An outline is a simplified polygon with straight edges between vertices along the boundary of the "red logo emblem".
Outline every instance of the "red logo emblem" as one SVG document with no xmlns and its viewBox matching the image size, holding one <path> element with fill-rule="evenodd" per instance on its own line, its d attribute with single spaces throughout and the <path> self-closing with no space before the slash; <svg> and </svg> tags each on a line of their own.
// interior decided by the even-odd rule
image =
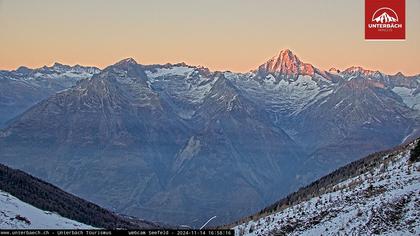
<svg viewBox="0 0 420 236">
<path fill-rule="evenodd" d="M 405 0 L 365 0 L 365 39 L 370 40 L 401 40 L 405 39 Z"/>
</svg>

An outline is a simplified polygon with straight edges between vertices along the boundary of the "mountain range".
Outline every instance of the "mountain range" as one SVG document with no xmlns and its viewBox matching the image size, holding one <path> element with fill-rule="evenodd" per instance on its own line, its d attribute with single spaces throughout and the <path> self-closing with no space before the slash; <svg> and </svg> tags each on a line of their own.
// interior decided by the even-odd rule
<svg viewBox="0 0 420 236">
<path fill-rule="evenodd" d="M 420 76 L 390 75 L 353 66 L 343 71 L 333 69 L 325 71 L 303 62 L 289 50 L 284 50 L 254 70 L 246 73 L 221 72 L 184 64 L 142 65 L 129 58 L 101 70 L 93 67 L 55 65 L 38 69 L 20 68 L 16 71 L 0 71 L 0 108 L 4 127 L 0 132 L 0 162 L 22 170 L 57 185 L 69 192 L 117 212 L 172 224 L 200 225 L 212 216 L 217 216 L 212 224 L 222 224 L 252 213 L 335 169 L 370 153 L 397 145 L 417 137 L 419 133 L 420 100 L 418 96 Z"/>
<path fill-rule="evenodd" d="M 100 71 L 98 68 L 92 67 L 85 67 L 78 65 L 72 67 L 58 63 L 56 63 L 50 67 L 45 66 L 41 68 L 34 69 L 30 69 L 26 67 L 20 67 L 16 70 L 12 71 L 0 71 L 0 128 L 4 126 L 6 122 L 42 100 L 55 93 L 75 85 L 78 80 L 88 78 Z"/>
</svg>

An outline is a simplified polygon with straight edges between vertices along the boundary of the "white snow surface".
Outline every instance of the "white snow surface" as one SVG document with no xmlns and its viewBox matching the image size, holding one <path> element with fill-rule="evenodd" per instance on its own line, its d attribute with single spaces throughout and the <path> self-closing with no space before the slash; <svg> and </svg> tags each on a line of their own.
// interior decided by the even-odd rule
<svg viewBox="0 0 420 236">
<path fill-rule="evenodd" d="M 16 73 L 11 76 L 4 77 L 10 80 L 21 83 L 26 86 L 39 87 L 49 88 L 53 86 L 57 86 L 60 85 L 61 87 L 68 88 L 76 84 L 78 80 L 90 78 L 95 74 L 99 73 L 101 70 L 94 68 L 85 68 L 74 66 L 76 67 L 62 68 L 59 66 L 52 66 L 54 67 L 40 68 L 36 69 L 33 73 L 28 75 L 24 75 Z"/>
<path fill-rule="evenodd" d="M 65 218 L 55 213 L 44 211 L 22 201 L 8 193 L 0 190 L 0 229 L 94 229 L 94 227 L 80 223 L 76 221 Z"/>
<path fill-rule="evenodd" d="M 226 72 L 224 76 L 233 82 L 242 90 L 249 94 L 251 98 L 260 104 L 264 104 L 274 112 L 276 113 L 293 114 L 297 114 L 303 110 L 306 107 L 314 103 L 320 99 L 327 96 L 332 93 L 332 88 L 329 86 L 321 86 L 309 76 L 304 76 L 300 75 L 295 81 L 288 81 L 284 80 L 276 81 L 276 78 L 270 74 L 261 80 L 253 79 L 253 73 L 245 74 L 238 74 Z"/>
<path fill-rule="evenodd" d="M 242 224 L 234 227 L 235 235 L 274 235 L 283 233 L 287 235 L 370 235 L 374 234 L 387 235 L 420 235 L 420 162 L 408 163 L 410 151 L 405 150 L 396 155 L 387 155 L 382 157 L 383 161 L 380 167 L 375 168 L 371 171 L 339 183 L 324 194 L 259 219 Z"/>
<path fill-rule="evenodd" d="M 420 98 L 419 94 L 414 95 L 414 93 L 415 89 L 411 89 L 403 87 L 395 87 L 391 90 L 396 93 L 402 98 L 404 103 L 409 107 L 416 110 L 420 110 Z"/>
<path fill-rule="evenodd" d="M 182 76 L 186 76 L 191 73 L 195 70 L 195 68 L 186 66 L 173 66 L 169 68 L 160 68 L 155 70 L 157 71 L 146 71 L 147 76 L 150 78 L 157 78 L 163 76 L 168 76 L 175 75 Z"/>
<path fill-rule="evenodd" d="M 173 97 L 193 103 L 201 103 L 205 96 L 207 95 L 215 81 L 214 79 L 202 76 L 197 68 L 182 66 L 173 66 L 169 68 L 160 68 L 153 72 L 149 71 L 145 71 L 152 85 L 160 86 L 164 87 L 168 95 Z"/>
<path fill-rule="evenodd" d="M 145 71 L 148 77 L 151 85 L 158 90 L 162 91 L 160 96 L 168 96 L 172 98 L 174 102 L 171 104 L 180 117 L 186 119 L 190 119 L 194 114 L 194 105 L 201 104 L 206 96 L 210 91 L 216 80 L 210 76 L 208 77 L 200 73 L 200 68 L 184 66 L 177 66 L 175 65 L 168 68 L 160 68 L 150 71 Z M 179 104 L 187 104 L 187 106 L 179 106 Z"/>
</svg>

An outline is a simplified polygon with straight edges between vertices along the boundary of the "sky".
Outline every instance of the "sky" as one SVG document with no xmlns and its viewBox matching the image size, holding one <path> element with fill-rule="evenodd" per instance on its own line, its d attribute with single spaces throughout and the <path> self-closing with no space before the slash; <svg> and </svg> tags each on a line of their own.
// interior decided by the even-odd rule
<svg viewBox="0 0 420 236">
<path fill-rule="evenodd" d="M 229 70 L 237 72 L 246 72 L 255 68 L 282 50 L 287 48 L 291 50 L 303 61 L 322 69 L 336 68 L 343 69 L 352 66 L 358 66 L 391 74 L 402 72 L 407 75 L 420 74 L 420 0 L 406 0 L 407 41 L 364 41 L 364 0 L 175 0 L 70 0 L 0 0 L 0 69 L 14 69 L 20 66 L 37 67 L 54 63 L 92 65 L 102 68 L 125 58 L 132 57 L 140 64 L 160 64 L 184 62 L 188 64 L 205 66 L 213 70 Z"/>
</svg>

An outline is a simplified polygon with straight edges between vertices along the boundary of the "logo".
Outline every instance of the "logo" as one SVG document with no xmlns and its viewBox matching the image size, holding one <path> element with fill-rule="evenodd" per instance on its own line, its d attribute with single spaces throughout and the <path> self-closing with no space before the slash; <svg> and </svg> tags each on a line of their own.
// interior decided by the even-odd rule
<svg viewBox="0 0 420 236">
<path fill-rule="evenodd" d="M 365 0 L 365 39 L 370 40 L 398 40 L 405 39 L 405 0 Z"/>
<path fill-rule="evenodd" d="M 372 21 L 378 23 L 380 22 L 381 23 L 398 22 L 398 16 L 395 11 L 390 8 L 385 7 L 379 9 L 373 14 Z"/>
</svg>

